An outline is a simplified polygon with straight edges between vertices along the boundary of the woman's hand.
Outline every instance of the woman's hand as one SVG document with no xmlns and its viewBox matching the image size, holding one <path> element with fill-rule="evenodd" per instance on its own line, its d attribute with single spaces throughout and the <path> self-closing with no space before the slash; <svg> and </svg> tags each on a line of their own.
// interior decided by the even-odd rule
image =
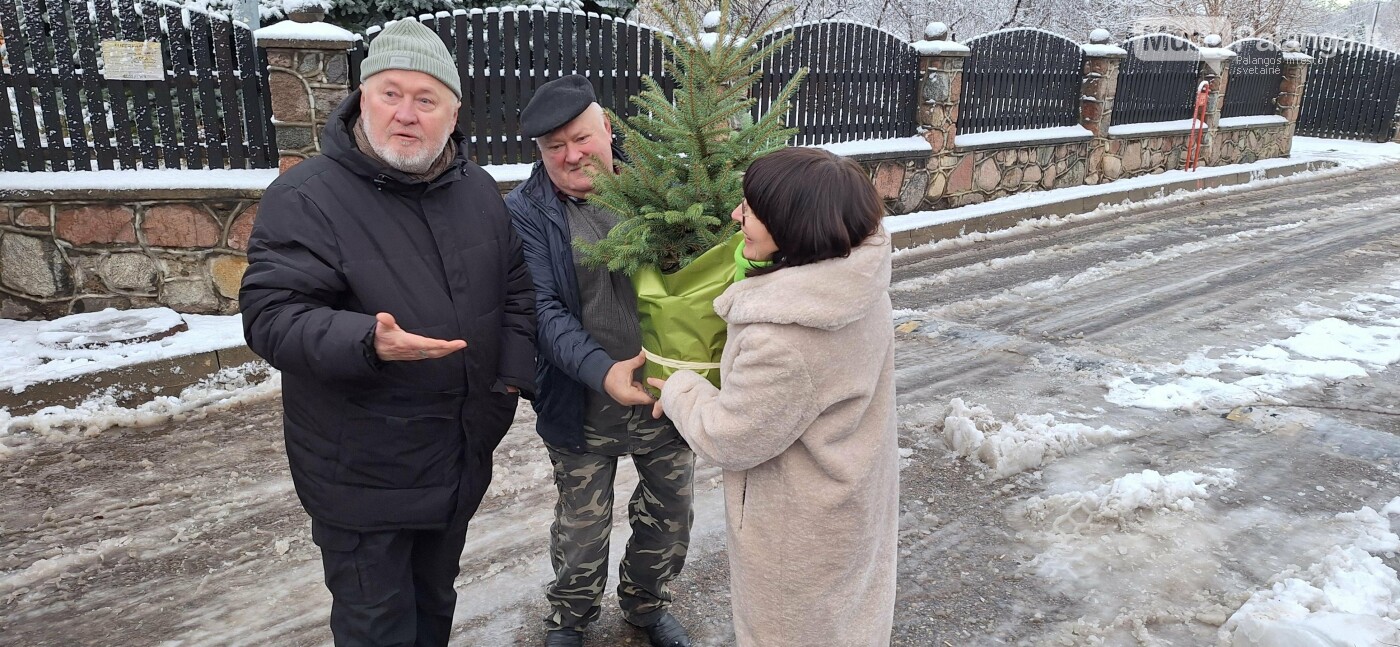
<svg viewBox="0 0 1400 647">
<path fill-rule="evenodd" d="M 654 419 L 660 419 L 664 414 L 661 398 L 658 397 L 653 406 L 653 415 Z M 663 391 L 667 380 L 656 378 L 647 378 L 648 384 L 659 391 Z"/>
</svg>

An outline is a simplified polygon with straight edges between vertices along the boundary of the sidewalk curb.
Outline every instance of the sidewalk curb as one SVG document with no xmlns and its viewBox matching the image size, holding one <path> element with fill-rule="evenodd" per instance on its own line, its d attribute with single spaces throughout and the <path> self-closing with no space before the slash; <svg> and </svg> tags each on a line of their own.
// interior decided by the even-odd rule
<svg viewBox="0 0 1400 647">
<path fill-rule="evenodd" d="M 28 415 L 48 406 L 72 407 L 82 402 L 98 389 L 115 386 L 120 394 L 117 399 L 122 406 L 138 406 L 159 396 L 177 394 L 184 388 L 222 369 L 261 360 L 244 345 L 225 349 L 177 357 L 79 376 L 66 380 L 37 383 L 20 393 L 0 392 L 0 408 L 6 408 L 12 416 Z M 1337 163 L 1330 160 L 1308 160 L 1266 169 L 1262 173 L 1246 171 L 1230 174 L 1169 182 L 1083 197 L 1071 198 L 893 233 L 892 242 L 896 249 L 909 248 L 971 232 L 986 232 L 1009 228 L 1024 220 L 1089 212 L 1103 205 L 1146 200 L 1163 194 L 1245 184 L 1258 179 L 1268 179 L 1336 167 Z"/>
<path fill-rule="evenodd" d="M 125 407 L 139 406 L 159 396 L 176 396 L 181 390 L 225 368 L 261 360 L 244 345 L 229 348 L 175 357 L 77 376 L 69 379 L 37 383 L 18 393 L 0 390 L 0 408 L 8 409 L 10 416 L 29 415 L 49 406 L 73 407 L 90 397 L 94 391 L 108 387 L 116 387 L 118 404 Z"/>
<path fill-rule="evenodd" d="M 906 249 L 974 232 L 988 232 L 1011 228 L 1022 221 L 1045 217 L 1088 213 L 1102 206 L 1120 204 L 1127 201 L 1138 202 L 1180 191 L 1190 192 L 1205 189 L 1246 184 L 1256 180 L 1283 177 L 1303 172 L 1331 169 L 1340 165 L 1333 160 L 1307 160 L 1256 171 L 1246 171 L 1214 176 L 1164 182 L 1152 186 L 1118 190 L 1100 194 L 1070 198 L 943 223 L 892 233 L 892 244 L 895 249 Z"/>
</svg>

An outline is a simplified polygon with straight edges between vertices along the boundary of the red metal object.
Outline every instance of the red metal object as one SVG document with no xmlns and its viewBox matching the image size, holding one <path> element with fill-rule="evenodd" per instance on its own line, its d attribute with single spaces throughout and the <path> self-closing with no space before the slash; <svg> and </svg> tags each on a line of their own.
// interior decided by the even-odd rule
<svg viewBox="0 0 1400 647">
<path fill-rule="evenodd" d="M 1193 171 L 1197 168 L 1206 127 L 1205 118 L 1210 90 L 1210 81 L 1202 81 L 1199 85 L 1193 115 L 1190 134 L 1188 138 L 1185 165 L 1185 170 Z"/>
</svg>

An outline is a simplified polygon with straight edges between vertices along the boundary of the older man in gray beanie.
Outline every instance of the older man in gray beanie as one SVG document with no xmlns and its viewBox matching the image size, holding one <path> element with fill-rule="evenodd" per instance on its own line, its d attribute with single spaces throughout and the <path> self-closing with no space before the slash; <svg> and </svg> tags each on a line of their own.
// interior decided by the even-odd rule
<svg viewBox="0 0 1400 647">
<path fill-rule="evenodd" d="M 322 551 L 326 585 L 333 597 L 330 624 L 337 646 L 447 645 L 456 599 L 453 587 L 469 523 L 491 479 L 491 455 L 513 420 L 519 395 L 534 392 L 534 294 L 520 244 L 493 179 L 465 157 L 456 126 L 461 94 L 459 77 L 450 54 L 434 31 L 412 20 L 393 22 L 372 43 L 362 67 L 361 87 L 332 113 L 320 139 L 323 153 L 288 170 L 266 190 L 249 244 L 247 268 L 240 297 L 246 339 L 253 350 L 282 372 L 285 444 L 296 492 L 311 519 L 311 538 Z"/>
</svg>

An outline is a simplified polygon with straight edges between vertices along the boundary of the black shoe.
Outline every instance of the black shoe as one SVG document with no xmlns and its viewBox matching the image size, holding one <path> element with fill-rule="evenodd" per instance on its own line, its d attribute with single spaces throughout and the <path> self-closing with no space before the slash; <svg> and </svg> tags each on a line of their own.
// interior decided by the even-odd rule
<svg viewBox="0 0 1400 647">
<path fill-rule="evenodd" d="M 687 632 L 678 620 L 668 612 L 663 612 L 655 623 L 641 628 L 646 631 L 652 647 L 690 647 L 691 643 Z"/>
<path fill-rule="evenodd" d="M 583 633 L 576 629 L 564 628 L 547 631 L 545 647 L 582 647 L 584 643 L 583 640 Z"/>
</svg>

